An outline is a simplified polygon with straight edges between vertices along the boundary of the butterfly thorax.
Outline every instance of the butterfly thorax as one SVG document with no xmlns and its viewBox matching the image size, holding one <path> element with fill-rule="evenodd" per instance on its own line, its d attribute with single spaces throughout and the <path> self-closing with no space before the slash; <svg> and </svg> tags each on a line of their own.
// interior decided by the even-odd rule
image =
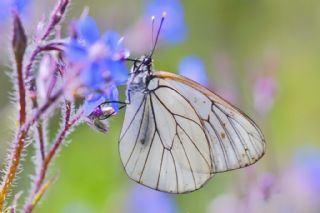
<svg viewBox="0 0 320 213">
<path fill-rule="evenodd" d="M 147 87 L 149 83 L 149 82 L 152 78 L 153 74 L 152 65 L 152 58 L 149 56 L 143 56 L 140 58 L 135 60 L 130 72 L 130 77 L 128 81 L 128 93 L 130 90 L 130 94 L 132 95 L 136 92 L 140 92 L 144 91 Z"/>
</svg>

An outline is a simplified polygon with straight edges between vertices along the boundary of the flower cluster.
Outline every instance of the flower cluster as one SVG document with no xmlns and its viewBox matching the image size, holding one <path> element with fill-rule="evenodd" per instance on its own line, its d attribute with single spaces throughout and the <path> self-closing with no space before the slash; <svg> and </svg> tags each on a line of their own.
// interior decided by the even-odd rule
<svg viewBox="0 0 320 213">
<path fill-rule="evenodd" d="M 11 9 L 13 18 L 12 48 L 14 65 L 13 69 L 16 73 L 12 75 L 17 87 L 15 103 L 19 104 L 18 110 L 19 122 L 15 138 L 10 149 L 5 173 L 2 179 L 0 190 L 0 211 L 16 211 L 16 202 L 18 202 L 19 194 L 15 196 L 14 203 L 5 208 L 8 194 L 15 179 L 25 148 L 25 142 L 31 138 L 35 149 L 34 163 L 36 170 L 30 192 L 24 204 L 24 212 L 31 213 L 48 187 L 54 182 L 55 177 L 48 178 L 47 173 L 49 166 L 62 144 L 74 127 L 84 120 L 100 131 L 107 132 L 107 125 L 101 121 L 115 114 L 119 108 L 119 103 L 117 86 L 125 84 L 128 78 L 128 71 L 124 63 L 129 51 L 123 47 L 121 36 L 115 32 L 106 32 L 101 35 L 93 18 L 89 16 L 84 16 L 71 24 L 71 32 L 69 37 L 63 39 L 57 29 L 63 18 L 69 4 L 70 0 L 58 0 L 57 4 L 48 20 L 35 30 L 34 40 L 28 41 L 23 24 L 20 17 L 29 1 L 25 0 L 6 0 L 0 2 L 0 6 L 4 6 L 1 11 L 0 18 L 10 15 Z M 62 115 L 62 121 L 53 141 L 49 143 L 47 124 L 51 117 L 50 111 L 60 110 Z"/>
<path fill-rule="evenodd" d="M 65 55 L 70 65 L 69 67 L 75 72 L 79 71 L 76 81 L 77 83 L 72 86 L 74 91 L 85 98 L 84 111 L 84 115 L 88 117 L 90 121 L 100 125 L 99 120 L 118 111 L 119 108 L 118 103 L 118 93 L 117 86 L 125 84 L 128 78 L 128 71 L 124 63 L 124 59 L 129 56 L 128 50 L 121 45 L 122 39 L 118 33 L 114 32 L 106 32 L 101 35 L 95 22 L 91 16 L 82 17 L 82 18 L 74 24 L 74 34 L 66 46 Z M 101 106 L 105 103 L 110 103 L 110 107 L 104 108 Z M 98 130 L 104 131 L 107 129 L 98 127 Z M 75 73 L 68 73 L 73 77 Z"/>
</svg>

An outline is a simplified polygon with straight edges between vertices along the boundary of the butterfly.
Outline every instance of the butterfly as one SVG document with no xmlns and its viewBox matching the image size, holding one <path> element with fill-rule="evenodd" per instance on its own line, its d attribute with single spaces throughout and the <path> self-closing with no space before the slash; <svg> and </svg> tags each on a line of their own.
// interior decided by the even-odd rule
<svg viewBox="0 0 320 213">
<path fill-rule="evenodd" d="M 148 187 L 161 191 L 172 193 L 185 193 L 199 189 L 212 177 L 217 173 L 245 167 L 257 162 L 265 153 L 265 139 L 259 127 L 246 115 L 237 108 L 221 97 L 195 82 L 183 76 L 163 71 L 154 71 L 152 55 L 154 50 L 150 54 L 134 60 L 127 86 L 127 96 L 128 102 L 119 141 L 120 158 L 129 177 L 135 181 Z M 157 42 L 161 25 L 156 38 Z"/>
</svg>

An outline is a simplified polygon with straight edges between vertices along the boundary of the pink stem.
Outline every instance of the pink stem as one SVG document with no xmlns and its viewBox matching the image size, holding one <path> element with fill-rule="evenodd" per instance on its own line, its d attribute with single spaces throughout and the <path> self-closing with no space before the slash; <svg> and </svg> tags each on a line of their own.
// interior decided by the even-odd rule
<svg viewBox="0 0 320 213">
<path fill-rule="evenodd" d="M 67 110 L 65 120 L 69 120 L 60 131 L 57 136 L 45 159 L 45 160 L 42 164 L 40 171 L 37 178 L 36 179 L 31 195 L 30 195 L 26 204 L 24 208 L 24 212 L 27 213 L 31 213 L 35 206 L 33 205 L 33 201 L 35 197 L 41 188 L 42 185 L 46 176 L 47 171 L 50 163 L 56 154 L 61 145 L 70 129 L 72 127 L 78 122 L 81 117 L 83 113 L 83 109 L 79 109 L 75 116 L 70 120 L 69 119 L 70 115 L 68 108 L 65 110 Z"/>
</svg>

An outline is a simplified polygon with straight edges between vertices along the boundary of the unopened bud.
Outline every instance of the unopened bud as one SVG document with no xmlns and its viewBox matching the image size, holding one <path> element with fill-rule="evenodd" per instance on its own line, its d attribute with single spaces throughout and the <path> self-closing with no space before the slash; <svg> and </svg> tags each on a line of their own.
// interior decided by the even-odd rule
<svg viewBox="0 0 320 213">
<path fill-rule="evenodd" d="M 20 19 L 20 18 L 16 12 L 13 12 L 13 30 L 12 45 L 15 57 L 17 61 L 21 62 L 26 49 L 27 43 L 27 37 L 26 37 L 24 28 Z"/>
</svg>

